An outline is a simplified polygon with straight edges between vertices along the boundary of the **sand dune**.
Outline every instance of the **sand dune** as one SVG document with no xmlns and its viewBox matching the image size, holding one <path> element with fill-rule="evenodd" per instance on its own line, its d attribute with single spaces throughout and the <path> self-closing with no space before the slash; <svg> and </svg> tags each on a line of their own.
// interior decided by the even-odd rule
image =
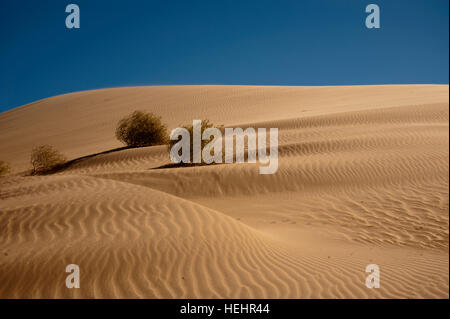
<svg viewBox="0 0 450 319">
<path fill-rule="evenodd" d="M 296 87 L 198 86 L 140 87 L 87 91 L 53 97 L 0 114 L 0 158 L 11 162 L 15 172 L 0 179 L 0 297 L 33 298 L 75 297 L 88 298 L 382 298 L 449 298 L 449 202 L 448 198 L 449 140 L 448 85 L 404 85 L 397 86 Z M 279 168 L 275 175 L 258 175 L 258 166 L 248 163 L 179 168 L 156 168 L 169 163 L 167 147 L 157 146 L 111 152 L 81 159 L 63 171 L 48 176 L 25 176 L 30 149 L 42 143 L 53 144 L 71 159 L 102 152 L 120 146 L 113 136 L 117 120 L 136 109 L 149 110 L 160 115 L 170 128 L 206 117 L 216 124 L 279 128 Z M 381 288 L 368 290 L 365 285 L 365 266 L 372 263 L 379 264 L 381 272 Z M 65 265 L 77 263 L 81 270 L 81 289 L 65 288 Z"/>
</svg>

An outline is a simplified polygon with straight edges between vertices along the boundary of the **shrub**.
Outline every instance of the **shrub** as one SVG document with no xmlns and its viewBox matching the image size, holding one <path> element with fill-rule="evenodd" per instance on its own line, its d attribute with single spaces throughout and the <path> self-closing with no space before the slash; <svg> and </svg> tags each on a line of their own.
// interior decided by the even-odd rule
<svg viewBox="0 0 450 319">
<path fill-rule="evenodd" d="M 190 137 L 190 159 L 192 162 L 193 156 L 193 124 L 189 125 L 183 126 L 189 133 Z M 208 120 L 202 120 L 201 123 L 201 134 L 203 134 L 203 131 L 208 128 L 216 128 L 222 131 L 224 127 L 220 126 L 216 126 Z M 210 142 L 214 139 L 213 138 L 212 135 L 209 140 L 201 140 L 201 150 Z M 180 136 L 180 139 L 176 140 L 169 140 L 168 145 L 169 151 L 169 153 L 172 147 L 172 146 L 176 144 L 181 138 Z M 186 163 L 178 163 L 181 165 L 186 165 Z M 202 157 L 202 164 L 205 164 Z M 224 153 L 223 156 L 222 161 L 224 161 Z M 191 165 L 195 165 L 193 162 Z"/>
<path fill-rule="evenodd" d="M 11 167 L 9 163 L 4 161 L 0 160 L 0 176 L 4 175 L 10 172 L 11 171 Z"/>
<path fill-rule="evenodd" d="M 49 145 L 43 145 L 36 147 L 32 150 L 31 155 L 31 163 L 33 167 L 33 173 L 44 173 L 56 168 L 64 163 L 66 159 L 61 153 Z"/>
<path fill-rule="evenodd" d="M 168 140 L 168 135 L 166 126 L 162 123 L 161 118 L 154 115 L 153 114 L 140 111 L 134 111 L 131 115 L 120 120 L 116 129 L 116 138 L 128 146 L 135 147 L 139 147 L 166 144 Z"/>
</svg>

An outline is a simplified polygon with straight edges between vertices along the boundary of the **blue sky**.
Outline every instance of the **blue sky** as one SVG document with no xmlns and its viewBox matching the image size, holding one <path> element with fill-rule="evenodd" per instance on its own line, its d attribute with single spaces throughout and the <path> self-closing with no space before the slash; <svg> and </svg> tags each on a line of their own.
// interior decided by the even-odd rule
<svg viewBox="0 0 450 319">
<path fill-rule="evenodd" d="M 303 1 L 267 0 L 196 0 L 172 1 L 52 0 L 34 1 L 0 0 L 0 28 L 1 40 L 0 63 L 0 112 L 43 98 L 69 92 L 99 88 L 142 85 L 189 84 L 299 85 L 409 84 L 414 83 L 448 83 L 449 73 L 449 0 L 387 0 L 307 0 Z M 365 25 L 365 6 L 371 3 L 378 4 L 381 10 L 381 29 L 367 29 Z M 70 3 L 78 4 L 81 12 L 81 29 L 67 29 L 65 7 Z"/>
</svg>

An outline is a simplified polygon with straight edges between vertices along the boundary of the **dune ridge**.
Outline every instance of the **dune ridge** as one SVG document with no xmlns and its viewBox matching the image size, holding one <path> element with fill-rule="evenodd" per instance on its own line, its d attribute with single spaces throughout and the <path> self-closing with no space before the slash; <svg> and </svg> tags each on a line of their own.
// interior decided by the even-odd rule
<svg viewBox="0 0 450 319">
<path fill-rule="evenodd" d="M 448 209 L 449 122 L 448 85 L 404 85 L 397 86 L 311 87 L 182 86 L 108 89 L 74 93 L 42 100 L 0 115 L 0 150 L 16 169 L 15 174 L 0 179 L 0 296 L 11 298 L 392 298 L 449 298 Z M 162 116 L 170 128 L 204 118 L 229 126 L 279 128 L 279 168 L 275 175 L 258 175 L 258 164 L 221 164 L 212 166 L 154 169 L 169 163 L 167 147 L 159 146 L 122 150 L 82 159 L 61 172 L 46 176 L 23 176 L 21 172 L 27 168 L 27 148 L 41 141 L 55 145 L 72 158 L 97 153 L 120 146 L 114 139 L 115 121 L 135 109 L 150 110 Z M 64 266 L 74 262 L 81 267 L 81 289 L 66 289 Z M 371 263 L 379 264 L 381 271 L 381 288 L 368 290 L 365 285 L 365 266 Z"/>
</svg>

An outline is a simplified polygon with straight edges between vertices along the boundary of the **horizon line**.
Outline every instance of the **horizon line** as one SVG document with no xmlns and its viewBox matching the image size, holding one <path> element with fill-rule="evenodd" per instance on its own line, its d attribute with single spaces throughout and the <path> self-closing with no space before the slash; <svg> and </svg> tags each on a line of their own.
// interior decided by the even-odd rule
<svg viewBox="0 0 450 319">
<path fill-rule="evenodd" d="M 260 87 L 343 87 L 370 86 L 415 86 L 434 85 L 449 86 L 449 82 L 445 83 L 406 83 L 398 84 L 400 83 L 372 84 L 346 84 L 324 85 L 293 85 L 271 84 L 150 84 L 134 85 L 114 86 L 95 88 L 75 91 L 71 91 L 59 94 L 48 96 L 34 100 L 30 102 L 9 108 L 2 110 L 2 107 L 0 107 L 0 115 L 8 112 L 13 111 L 19 108 L 26 107 L 44 100 L 56 97 L 84 92 L 96 91 L 114 89 L 129 88 L 152 87 L 160 87 L 203 86 L 237 86 Z"/>
</svg>

